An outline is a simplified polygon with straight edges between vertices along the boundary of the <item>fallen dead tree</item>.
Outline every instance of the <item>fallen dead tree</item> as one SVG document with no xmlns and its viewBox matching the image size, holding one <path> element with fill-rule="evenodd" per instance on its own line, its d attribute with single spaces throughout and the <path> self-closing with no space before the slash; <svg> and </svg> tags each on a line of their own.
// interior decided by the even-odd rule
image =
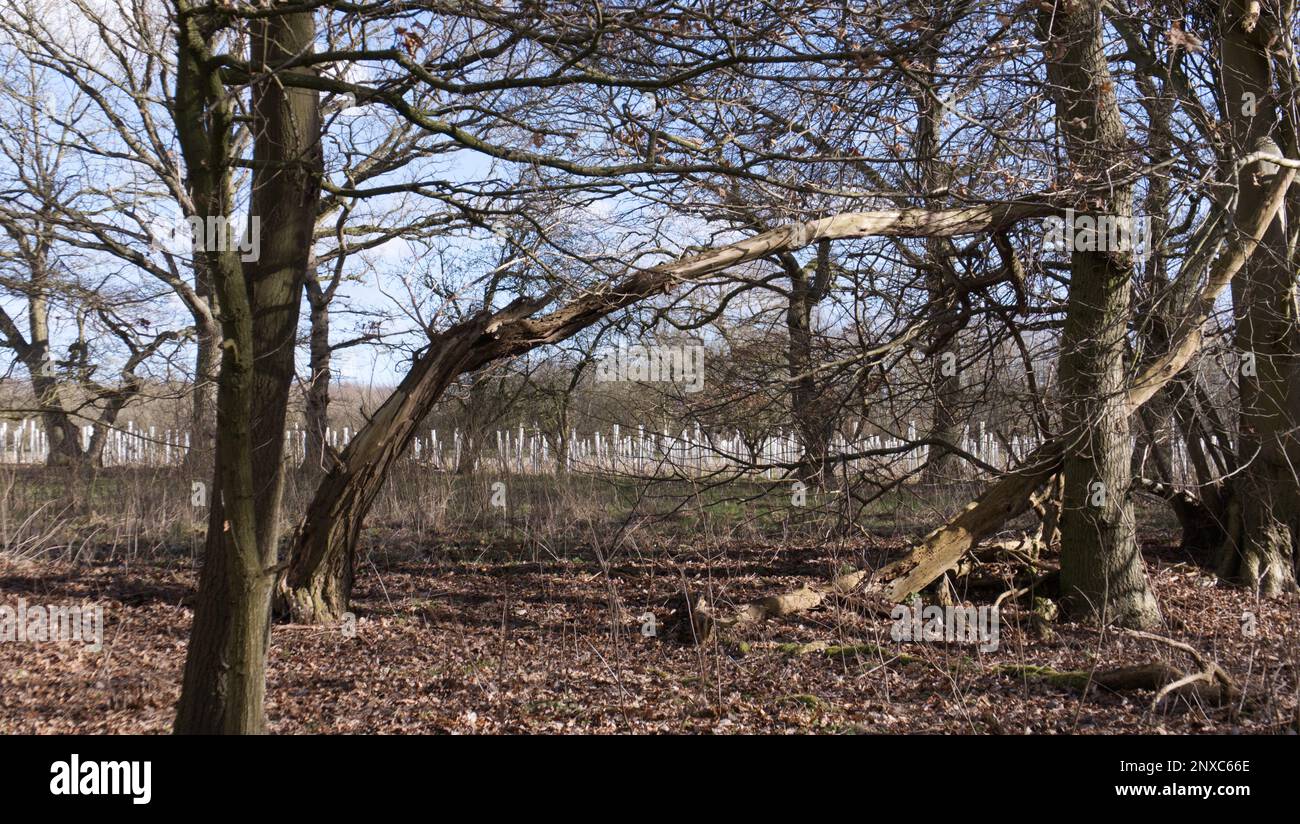
<svg viewBox="0 0 1300 824">
<path fill-rule="evenodd" d="M 407 448 L 415 431 L 415 423 L 426 415 L 458 375 L 472 372 L 488 364 L 564 340 L 613 313 L 697 279 L 749 261 L 796 250 L 824 240 L 872 237 L 950 237 L 1004 229 L 1022 220 L 1056 214 L 1061 209 L 1048 199 L 1015 201 L 947 210 L 905 209 L 848 213 L 787 225 L 728 245 L 638 271 L 608 289 L 591 291 L 546 314 L 532 318 L 554 299 L 554 294 L 517 302 L 494 315 L 483 315 L 439 333 L 430 331 L 430 346 L 417 357 L 409 374 L 346 448 L 319 485 L 302 522 L 297 527 L 284 576 L 277 585 L 276 612 L 299 624 L 335 621 L 348 609 L 357 538 L 365 517 L 393 461 Z"/>
<path fill-rule="evenodd" d="M 706 597 L 693 595 L 686 587 L 669 606 L 669 620 L 673 628 L 668 635 L 683 643 L 705 644 L 714 638 L 719 630 L 802 613 L 815 609 L 831 598 L 857 596 L 871 602 L 871 598 L 858 592 L 868 573 L 855 572 L 835 577 L 826 586 L 807 586 L 785 593 L 774 595 L 745 604 L 735 609 L 720 614 Z M 889 606 L 882 601 L 876 601 L 874 605 L 888 615 Z"/>
</svg>

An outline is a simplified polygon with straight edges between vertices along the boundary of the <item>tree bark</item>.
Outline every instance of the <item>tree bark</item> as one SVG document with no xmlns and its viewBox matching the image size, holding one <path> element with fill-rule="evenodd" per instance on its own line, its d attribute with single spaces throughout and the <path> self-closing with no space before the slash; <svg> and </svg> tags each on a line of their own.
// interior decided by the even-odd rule
<svg viewBox="0 0 1300 824">
<path fill-rule="evenodd" d="M 54 371 L 49 342 L 48 259 L 49 238 L 43 235 L 32 238 L 21 238 L 19 229 L 6 223 L 5 229 L 20 242 L 28 269 L 29 280 L 25 288 L 27 303 L 27 328 L 26 334 L 0 306 L 0 332 L 6 345 L 16 353 L 18 359 L 27 370 L 36 404 L 48 442 L 46 466 L 79 466 L 91 463 L 91 454 L 82 449 L 80 431 L 64 406 L 58 378 Z"/>
<path fill-rule="evenodd" d="M 321 287 L 314 274 L 306 279 L 306 288 L 310 311 L 309 367 L 310 377 L 305 396 L 305 420 L 306 436 L 302 469 L 308 478 L 319 478 L 326 472 L 332 462 L 327 449 L 326 436 L 330 398 L 330 385 L 332 377 L 332 352 L 329 338 L 330 328 L 329 297 Z"/>
<path fill-rule="evenodd" d="M 206 548 L 175 728 L 177 733 L 255 733 L 264 731 L 265 664 L 270 631 L 270 601 L 276 571 L 285 409 L 293 373 L 294 340 L 304 275 L 309 258 L 320 177 L 319 112 L 316 92 L 279 85 L 273 74 L 275 65 L 311 50 L 316 37 L 311 11 L 275 15 L 252 25 L 251 58 L 267 72 L 253 87 L 254 168 L 251 219 L 262 220 L 262 249 L 246 267 L 232 249 L 204 250 L 222 309 L 222 361 L 219 382 L 215 474 Z M 233 104 L 212 59 L 211 48 L 219 37 L 220 19 L 186 1 L 178 6 L 177 128 L 201 216 L 227 217 L 231 204 Z"/>
<path fill-rule="evenodd" d="M 925 279 L 933 321 L 929 341 L 929 381 L 931 408 L 931 419 L 927 439 L 948 444 L 959 444 L 962 436 L 958 413 L 961 403 L 961 377 L 956 366 L 960 355 L 958 335 L 960 323 L 955 306 L 953 282 L 949 275 L 951 242 L 943 238 L 925 238 Z M 922 206 L 936 206 L 934 193 L 942 190 L 949 175 L 948 166 L 939 157 L 943 123 L 943 114 L 935 71 L 938 59 L 938 43 L 928 41 L 922 46 L 920 61 L 924 67 L 917 77 L 916 100 L 918 119 L 915 136 L 917 177 L 920 186 Z M 959 462 L 954 454 L 942 446 L 932 445 L 922 477 L 924 483 L 933 484 L 956 481 Z"/>
<path fill-rule="evenodd" d="M 1300 449 L 1295 433 L 1300 393 L 1292 388 L 1300 374 L 1300 317 L 1297 312 L 1294 262 L 1289 257 L 1283 219 L 1273 221 L 1261 243 L 1264 253 L 1253 256 L 1242 277 L 1233 282 L 1233 306 L 1236 319 L 1235 345 L 1242 360 L 1238 376 L 1240 406 L 1238 444 L 1239 473 L 1233 478 L 1227 505 L 1227 533 L 1221 550 L 1219 572 L 1226 581 L 1251 587 L 1267 598 L 1296 589 L 1296 544 L 1300 534 L 1300 482 L 1296 475 Z M 1270 53 L 1270 37 L 1279 30 L 1273 13 L 1255 8 L 1254 20 L 1247 24 L 1249 3 L 1234 0 L 1224 3 L 1222 17 L 1222 81 L 1229 110 L 1253 94 L 1257 108 L 1254 117 L 1231 116 L 1235 159 L 1259 150 L 1276 138 L 1291 143 L 1281 136 L 1272 78 L 1274 66 Z M 1238 201 L 1244 209 L 1260 202 L 1278 170 L 1251 166 L 1238 174 Z"/>
<path fill-rule="evenodd" d="M 190 431 L 190 447 L 184 459 L 184 468 L 193 473 L 209 473 L 213 467 L 216 432 L 216 399 L 218 378 L 221 365 L 221 332 L 212 277 L 201 255 L 195 255 L 195 292 L 199 299 L 207 303 L 208 315 L 195 314 L 196 344 L 193 393 L 191 398 Z"/>
<path fill-rule="evenodd" d="M 320 484 L 294 535 L 293 550 L 288 569 L 277 591 L 277 614 L 297 623 L 323 623 L 338 620 L 347 609 L 353 581 L 355 548 L 362 524 L 394 461 L 406 451 L 426 413 L 464 370 L 473 354 L 472 347 L 488 327 L 490 317 L 483 315 L 431 337 L 431 343 L 399 385 L 349 443 Z"/>
<path fill-rule="evenodd" d="M 1061 520 L 1061 584 L 1064 603 L 1071 612 L 1135 629 L 1157 626 L 1161 614 L 1150 590 L 1138 543 L 1132 504 L 1129 494 L 1132 452 L 1124 361 L 1133 260 L 1131 252 L 1074 249 L 1071 256 L 1071 276 L 1059 366 L 1065 448 L 1063 460 L 1064 490 Z M 1040 32 L 1049 54 L 1047 72 L 1071 170 L 1091 182 L 1112 176 L 1129 148 L 1104 50 L 1101 2 L 1085 2 L 1044 4 L 1039 11 Z M 1132 220 L 1131 186 L 1119 185 L 1092 201 L 1097 213 Z"/>
<path fill-rule="evenodd" d="M 30 339 L 23 361 L 29 372 L 33 389 L 48 442 L 47 466 L 80 466 L 88 463 L 88 457 L 81 447 L 80 430 L 66 410 L 63 404 L 58 380 L 53 371 L 53 364 L 50 355 L 48 325 L 48 305 L 44 292 L 43 277 L 36 277 L 33 272 L 32 289 L 28 302 Z"/>
<path fill-rule="evenodd" d="M 803 453 L 799 473 L 801 481 L 817 487 L 825 486 L 831 473 L 828 461 L 830 441 L 834 430 L 834 411 L 816 377 L 813 352 L 812 312 L 828 287 L 830 264 L 830 241 L 822 241 L 819 245 L 813 276 L 790 255 L 781 257 L 791 281 L 786 314 L 788 339 L 787 364 L 792 380 L 791 395 L 792 415 Z"/>
<path fill-rule="evenodd" d="M 284 482 L 284 434 L 288 401 L 295 373 L 295 353 L 299 315 L 311 257 L 323 165 L 319 95 L 314 90 L 286 87 L 272 78 L 254 86 L 254 113 L 261 139 L 254 142 L 253 213 L 262 217 L 261 255 L 244 266 L 253 312 L 253 332 L 257 355 L 253 375 L 255 398 L 252 421 L 254 477 L 257 481 L 256 496 L 259 550 L 267 558 L 276 559 L 281 528 L 279 514 Z M 293 13 L 272 18 L 255 33 L 251 46 L 253 64 L 271 67 L 311 50 L 316 30 L 312 13 Z"/>
</svg>

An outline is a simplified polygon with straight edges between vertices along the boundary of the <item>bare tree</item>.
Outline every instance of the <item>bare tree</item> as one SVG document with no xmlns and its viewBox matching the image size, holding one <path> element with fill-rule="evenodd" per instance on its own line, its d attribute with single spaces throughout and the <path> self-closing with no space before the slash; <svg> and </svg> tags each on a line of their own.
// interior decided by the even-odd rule
<svg viewBox="0 0 1300 824">
<path fill-rule="evenodd" d="M 279 543 L 285 414 L 293 373 L 297 321 L 316 222 L 321 171 L 319 103 L 316 91 L 280 84 L 276 70 L 313 49 L 316 31 L 313 12 L 270 8 L 266 14 L 250 13 L 248 65 L 260 70 L 251 87 L 254 143 L 250 217 L 265 224 L 260 258 L 243 266 L 234 251 L 205 248 L 204 256 L 212 274 L 222 312 L 223 355 L 219 381 L 216 468 L 207 543 L 176 723 L 178 733 L 255 732 L 263 730 L 266 649 Z M 229 12 L 178 0 L 176 7 L 178 58 L 176 123 L 199 215 L 225 218 L 231 213 L 235 100 L 220 74 L 219 61 L 235 20 Z"/>
<path fill-rule="evenodd" d="M 4 202 L 0 204 L 0 226 L 7 242 L 0 250 L 1 289 L 25 305 L 25 317 L 19 322 L 0 304 L 0 342 L 28 372 L 34 403 L 33 411 L 41 417 L 48 440 L 48 465 L 91 466 L 101 464 L 104 443 L 122 408 L 145 388 L 141 372 L 155 355 L 191 334 L 189 329 L 168 329 L 159 319 L 157 295 L 129 280 L 86 264 L 85 255 L 64 233 L 60 204 L 69 205 L 87 200 L 74 150 L 69 145 L 74 123 L 90 104 L 74 92 L 70 98 L 57 94 L 30 64 L 15 66 L 2 83 L 0 108 L 6 119 Z M 57 312 L 73 326 L 63 358 L 55 353 L 62 344 L 51 327 Z M 116 375 L 105 382 L 104 374 L 116 359 Z M 90 426 L 90 437 L 82 438 L 82 425 Z"/>
</svg>

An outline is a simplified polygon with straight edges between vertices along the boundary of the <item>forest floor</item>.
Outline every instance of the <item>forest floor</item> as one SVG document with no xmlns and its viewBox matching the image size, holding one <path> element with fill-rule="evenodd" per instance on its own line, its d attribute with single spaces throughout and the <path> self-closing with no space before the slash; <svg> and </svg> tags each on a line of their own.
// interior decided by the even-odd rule
<svg viewBox="0 0 1300 824">
<path fill-rule="evenodd" d="M 556 559 L 505 547 L 431 542 L 405 546 L 395 536 L 376 543 L 361 567 L 354 600 L 355 627 L 277 625 L 272 629 L 267 706 L 270 730 L 276 733 L 388 733 L 621 732 L 1281 733 L 1296 732 L 1300 634 L 1295 599 L 1259 603 L 1249 593 L 1224 587 L 1168 544 L 1167 537 L 1146 542 L 1146 558 L 1166 622 L 1161 634 L 1191 645 L 1226 670 L 1243 690 L 1228 706 L 1209 706 L 1195 699 L 1167 698 L 1153 708 L 1154 692 L 1053 686 L 1022 666 L 1085 671 L 1162 661 L 1188 668 L 1186 655 L 1161 643 L 1058 621 L 1046 633 L 1026 621 L 1027 613 L 1004 612 L 998 648 L 984 653 L 973 645 L 894 642 L 889 618 L 833 603 L 806 614 L 732 629 L 706 645 L 681 644 L 669 638 L 666 609 L 685 581 L 720 607 L 818 582 L 855 563 L 880 561 L 881 546 L 745 544 L 662 546 L 601 561 L 596 557 Z M 185 654 L 196 575 L 189 555 L 160 559 L 105 559 L 76 564 L 0 558 L 0 604 L 105 604 L 104 645 L 98 652 L 78 642 L 0 643 L 0 733 L 164 733 L 170 728 Z M 656 616 L 655 636 L 643 634 L 647 613 Z"/>
</svg>

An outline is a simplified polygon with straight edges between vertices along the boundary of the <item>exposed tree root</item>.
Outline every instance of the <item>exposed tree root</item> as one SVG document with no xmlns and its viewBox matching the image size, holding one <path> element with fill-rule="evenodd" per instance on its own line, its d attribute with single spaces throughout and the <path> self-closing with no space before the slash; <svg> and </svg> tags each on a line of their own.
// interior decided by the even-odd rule
<svg viewBox="0 0 1300 824">
<path fill-rule="evenodd" d="M 1188 654 L 1199 669 L 1187 673 L 1166 662 L 1156 661 L 1145 664 L 1098 671 L 1058 671 L 1051 668 L 1031 665 L 1002 665 L 996 668 L 996 672 L 1065 688 L 1085 690 L 1093 684 L 1113 691 L 1150 690 L 1156 693 L 1150 705 L 1153 710 L 1168 696 L 1183 697 L 1214 705 L 1222 705 L 1238 700 L 1241 694 L 1233 679 L 1215 662 L 1206 658 L 1188 644 L 1151 633 L 1134 630 L 1124 630 L 1130 636 L 1160 643 Z"/>
<path fill-rule="evenodd" d="M 765 642 L 742 645 L 745 652 L 752 649 L 771 650 L 789 655 L 800 655 L 819 654 L 831 659 L 850 658 L 867 658 L 884 662 L 908 664 L 913 663 L 925 663 L 924 659 L 890 650 L 870 643 L 847 644 L 834 644 L 823 640 L 803 644 L 793 643 Z"/>
</svg>

